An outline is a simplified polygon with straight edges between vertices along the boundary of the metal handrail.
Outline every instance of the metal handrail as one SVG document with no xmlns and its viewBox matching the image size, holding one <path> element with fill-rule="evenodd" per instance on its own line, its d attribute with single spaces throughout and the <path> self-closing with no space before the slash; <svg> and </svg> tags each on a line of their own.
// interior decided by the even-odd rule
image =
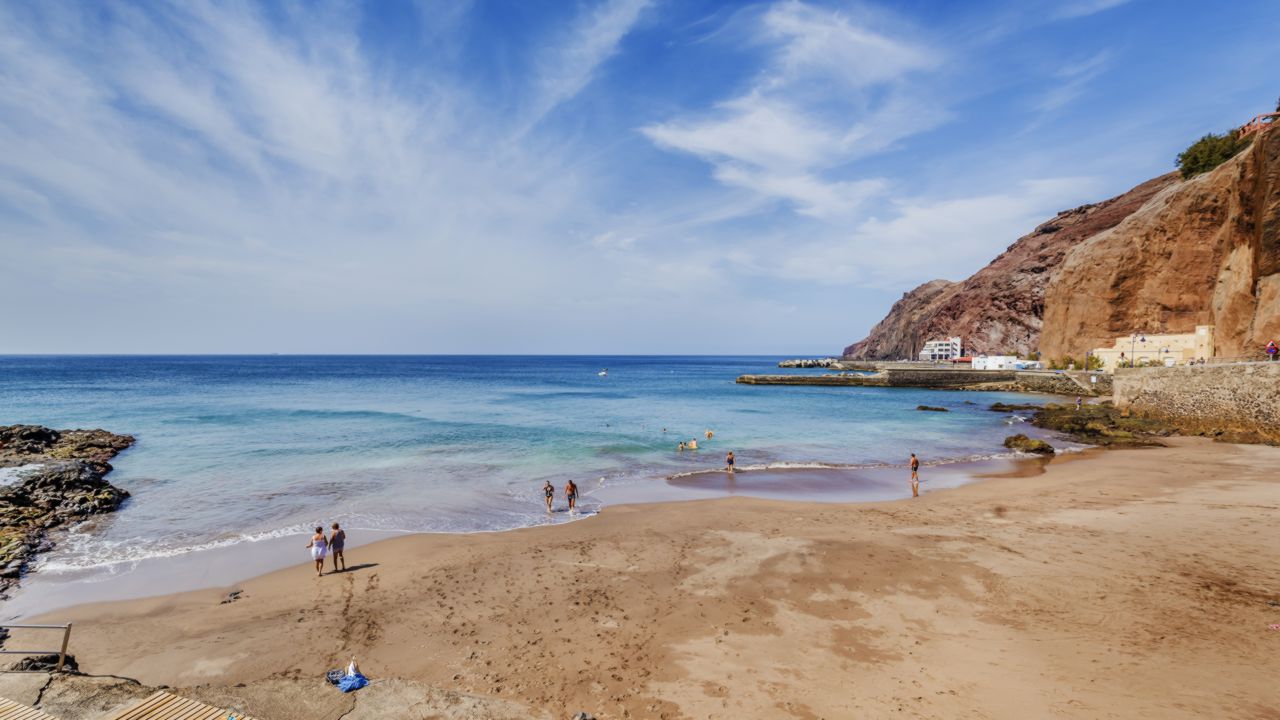
<svg viewBox="0 0 1280 720">
<path fill-rule="evenodd" d="M 12 650 L 6 649 L 0 650 L 0 654 L 40 655 L 57 654 L 59 659 L 54 672 L 62 672 L 67 655 L 67 650 L 72 627 L 72 623 L 60 624 L 0 624 L 0 628 L 9 629 L 56 629 L 64 631 L 60 650 Z"/>
</svg>

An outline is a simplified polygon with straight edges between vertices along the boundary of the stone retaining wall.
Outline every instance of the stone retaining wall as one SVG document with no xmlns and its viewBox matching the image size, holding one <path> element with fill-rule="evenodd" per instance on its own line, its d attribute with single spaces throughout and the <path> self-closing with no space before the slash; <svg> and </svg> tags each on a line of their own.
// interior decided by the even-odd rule
<svg viewBox="0 0 1280 720">
<path fill-rule="evenodd" d="M 1139 368 L 1118 370 L 1114 378 L 1114 397 L 1117 407 L 1141 416 L 1175 420 L 1201 431 L 1241 432 L 1254 433 L 1274 441 L 1280 441 L 1280 361 L 1221 365 L 1184 366 L 1168 368 Z"/>
</svg>

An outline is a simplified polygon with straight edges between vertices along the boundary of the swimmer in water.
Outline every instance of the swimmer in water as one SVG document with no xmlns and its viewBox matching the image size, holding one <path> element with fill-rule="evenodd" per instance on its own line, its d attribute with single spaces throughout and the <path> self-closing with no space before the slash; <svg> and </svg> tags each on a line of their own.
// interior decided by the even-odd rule
<svg viewBox="0 0 1280 720">
<path fill-rule="evenodd" d="M 734 454 L 731 450 L 726 457 L 726 471 L 729 473 L 733 473 L 735 470 L 735 458 Z"/>
<path fill-rule="evenodd" d="M 686 444 L 682 441 L 678 444 L 677 451 L 682 452 L 686 449 Z"/>
<path fill-rule="evenodd" d="M 687 444 L 688 449 L 693 450 L 698 450 L 697 440 L 692 438 Z"/>
<path fill-rule="evenodd" d="M 714 432 L 712 430 L 708 429 L 705 432 L 705 439 L 709 441 L 714 436 Z"/>
<path fill-rule="evenodd" d="M 547 479 L 544 483 L 545 502 L 548 514 L 553 511 L 554 486 Z"/>
</svg>

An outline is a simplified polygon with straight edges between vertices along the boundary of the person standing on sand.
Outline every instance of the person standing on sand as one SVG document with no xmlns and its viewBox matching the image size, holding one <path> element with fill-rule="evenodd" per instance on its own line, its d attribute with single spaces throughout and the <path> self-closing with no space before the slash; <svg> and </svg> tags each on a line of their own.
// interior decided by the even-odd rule
<svg viewBox="0 0 1280 720">
<path fill-rule="evenodd" d="M 545 497 L 545 502 L 548 513 L 552 513 L 553 509 L 554 487 L 549 480 L 545 480 L 543 489 Z"/>
<path fill-rule="evenodd" d="M 911 473 L 911 484 L 913 495 L 913 497 L 919 497 L 919 476 L 918 478 L 919 461 L 915 454 L 911 453 L 910 465 Z"/>
<path fill-rule="evenodd" d="M 312 558 L 315 563 L 317 576 L 322 576 L 324 563 L 327 551 L 327 540 L 324 534 L 323 527 L 317 526 L 315 529 L 315 533 L 306 547 L 310 549 Z"/>
<path fill-rule="evenodd" d="M 735 471 L 734 464 L 735 466 L 735 457 L 733 452 L 729 451 L 726 457 L 726 472 L 731 473 Z"/>
<path fill-rule="evenodd" d="M 576 510 L 576 501 L 578 493 L 578 489 L 575 483 L 570 478 L 565 487 L 565 492 L 568 502 L 568 506 L 570 513 Z"/>
<path fill-rule="evenodd" d="M 1082 398 L 1081 396 L 1077 396 L 1076 401 L 1076 411 L 1080 411 L 1082 407 Z"/>
<path fill-rule="evenodd" d="M 342 571 L 346 571 L 344 549 L 346 536 L 345 530 L 341 529 L 339 523 L 334 522 L 331 527 L 332 531 L 329 540 L 329 547 L 333 560 L 334 573 L 339 571 L 338 565 L 340 559 L 342 564 Z"/>
</svg>

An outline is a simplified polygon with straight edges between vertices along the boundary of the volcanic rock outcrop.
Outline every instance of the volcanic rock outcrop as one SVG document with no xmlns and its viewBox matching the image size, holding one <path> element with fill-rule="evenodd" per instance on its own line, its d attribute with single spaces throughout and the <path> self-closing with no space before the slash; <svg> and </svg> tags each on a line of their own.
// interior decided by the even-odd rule
<svg viewBox="0 0 1280 720">
<path fill-rule="evenodd" d="M 114 511 L 130 494 L 108 482 L 102 477 L 112 469 L 108 461 L 135 441 L 131 436 L 116 435 L 102 430 L 56 430 L 34 425 L 0 426 L 0 467 L 36 466 L 22 472 L 15 482 L 0 487 L 0 598 L 6 597 L 34 555 L 53 546 L 47 535 L 49 530 L 86 519 L 94 515 Z"/>
<path fill-rule="evenodd" d="M 1261 132 L 1251 146 L 1213 171 L 1185 181 L 1174 172 L 1151 180 L 1113 199 L 1063 212 L 1013 244 L 990 264 L 959 284 L 935 279 L 906 294 L 865 339 L 843 350 L 849 359 L 912 359 L 926 340 L 961 335 L 968 354 L 1027 354 L 1038 351 L 1045 359 L 1079 358 L 1092 348 L 1112 346 L 1115 338 L 1132 333 L 1190 333 L 1199 325 L 1215 325 L 1215 356 L 1242 358 L 1257 357 L 1268 340 L 1280 338 L 1280 129 Z"/>
<path fill-rule="evenodd" d="M 905 294 L 866 338 L 844 349 L 844 357 L 856 359 L 914 359 L 926 340 L 958 335 L 964 339 L 966 354 L 1028 354 L 1038 349 L 1045 306 L 1045 290 L 1052 276 L 1072 249 L 1095 234 L 1117 225 L 1162 190 L 1177 184 L 1177 173 L 1171 173 L 1146 182 L 1117 197 L 1098 203 L 1064 211 L 1012 244 L 1004 253 L 962 283 L 932 280 Z"/>
<path fill-rule="evenodd" d="M 1212 171 L 1165 189 L 1118 225 L 1089 239 L 1071 252 L 1049 284 L 1045 297 L 1044 329 L 1039 348 L 1045 357 L 1080 356 L 1089 349 L 1111 345 L 1115 337 L 1134 333 L 1190 333 L 1199 325 L 1215 325 L 1215 357 L 1260 359 L 1266 342 L 1280 337 L 1280 130 L 1263 132 L 1248 149 Z"/>
</svg>

